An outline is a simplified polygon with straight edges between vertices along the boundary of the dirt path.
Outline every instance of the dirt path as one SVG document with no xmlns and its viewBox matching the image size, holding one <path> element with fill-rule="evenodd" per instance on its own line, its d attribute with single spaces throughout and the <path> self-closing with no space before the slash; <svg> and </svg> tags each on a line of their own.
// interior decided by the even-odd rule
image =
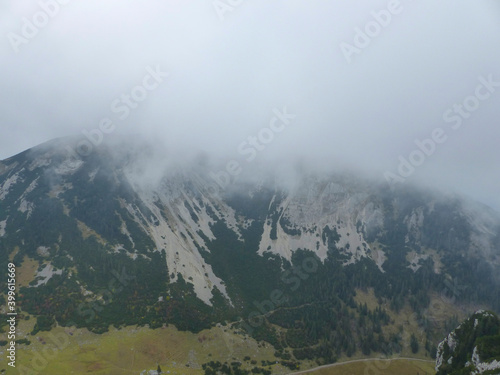
<svg viewBox="0 0 500 375">
<path fill-rule="evenodd" d="M 345 365 L 348 364 L 360 362 L 383 361 L 388 361 L 407 360 L 425 362 L 430 362 L 434 363 L 436 361 L 412 358 L 400 357 L 402 358 L 385 359 L 381 359 L 373 358 L 354 360 L 325 365 L 314 368 L 307 370 L 291 373 L 288 375 L 293 375 L 306 374 L 315 371 L 327 368 Z"/>
</svg>

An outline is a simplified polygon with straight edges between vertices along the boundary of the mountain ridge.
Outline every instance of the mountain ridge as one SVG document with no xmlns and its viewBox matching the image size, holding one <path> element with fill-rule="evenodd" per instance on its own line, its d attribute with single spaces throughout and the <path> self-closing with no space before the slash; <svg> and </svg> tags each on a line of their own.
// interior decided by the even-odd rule
<svg viewBox="0 0 500 375">
<path fill-rule="evenodd" d="M 407 186 L 389 190 L 386 185 L 343 173 L 320 174 L 306 173 L 289 186 L 267 171 L 253 180 L 242 178 L 224 189 L 216 189 L 206 160 L 176 164 L 142 143 L 102 144 L 87 156 L 75 157 L 65 149 L 75 140 L 59 139 L 0 161 L 0 261 L 5 264 L 11 256 L 19 266 L 28 258 L 40 265 L 29 286 L 22 289 L 21 307 L 25 312 L 40 318 L 39 329 L 48 329 L 55 324 L 87 327 L 96 332 L 106 331 L 109 325 L 147 324 L 154 328 L 166 323 L 194 331 L 227 321 L 241 323 L 240 327 L 256 338 L 270 342 L 279 350 L 291 351 L 295 359 L 322 358 L 323 363 L 330 363 L 342 353 L 396 352 L 406 345 L 388 328 L 391 324 L 383 305 L 397 312 L 407 304 L 418 314 L 427 353 L 444 331 L 442 324 L 431 319 L 430 324 L 421 316 L 430 303 L 430 293 L 440 291 L 448 281 L 459 286 L 456 303 L 483 305 L 498 311 L 500 304 L 497 275 L 500 264 L 500 215 L 477 204 L 458 197 Z M 380 306 L 370 311 L 353 301 L 357 288 L 373 288 Z M 132 277 L 125 288 L 109 296 L 108 286 L 114 273 L 122 274 L 123 269 Z M 276 309 L 264 308 L 276 299 L 280 302 Z M 348 331 L 354 338 L 347 340 Z"/>
</svg>

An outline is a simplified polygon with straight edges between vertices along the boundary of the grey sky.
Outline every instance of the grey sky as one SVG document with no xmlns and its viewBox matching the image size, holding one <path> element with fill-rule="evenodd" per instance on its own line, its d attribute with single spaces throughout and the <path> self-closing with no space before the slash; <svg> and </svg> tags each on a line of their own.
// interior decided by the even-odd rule
<svg viewBox="0 0 500 375">
<path fill-rule="evenodd" d="M 256 159 L 282 162 L 300 157 L 313 165 L 349 166 L 383 176 L 386 171 L 397 174 L 401 156 L 407 159 L 417 148 L 415 140 L 429 138 L 436 128 L 442 128 L 447 136 L 407 179 L 459 190 L 500 209 L 498 166 L 500 159 L 500 87 L 479 103 L 457 130 L 443 120 L 443 114 L 475 93 L 481 76 L 500 83 L 500 5 L 497 0 L 454 1 L 450 0 L 400 0 L 397 13 L 370 40 L 370 44 L 352 56 L 349 64 L 340 43 L 353 45 L 357 27 L 363 31 L 375 19 L 372 13 L 387 10 L 391 1 L 262 0 L 242 1 L 224 14 L 218 14 L 212 1 L 163 0 L 127 1 L 73 0 L 55 10 L 45 26 L 15 52 L 11 42 L 13 32 L 22 37 L 23 17 L 31 21 L 50 0 L 28 1 L 6 0 L 0 7 L 0 160 L 52 138 L 97 129 L 102 118 L 111 118 L 117 128 L 105 137 L 112 138 L 115 134 L 141 133 L 165 142 L 169 148 L 179 153 L 204 151 L 223 158 L 246 161 L 237 148 L 240 144 L 269 125 L 274 109 L 286 109 L 297 117 L 260 152 Z M 112 103 L 141 83 L 148 73 L 146 68 L 158 66 L 170 75 L 155 89 L 147 92 L 147 98 L 123 120 L 111 109 Z M 220 0 L 217 4 L 236 4 L 236 0 Z"/>
</svg>

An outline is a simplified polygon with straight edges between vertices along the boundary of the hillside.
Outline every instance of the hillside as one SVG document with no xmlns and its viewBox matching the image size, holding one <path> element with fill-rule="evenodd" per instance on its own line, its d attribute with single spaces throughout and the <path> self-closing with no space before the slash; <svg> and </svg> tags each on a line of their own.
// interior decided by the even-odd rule
<svg viewBox="0 0 500 375">
<path fill-rule="evenodd" d="M 473 375 L 484 374 L 500 374 L 500 320 L 496 314 L 482 310 L 478 311 L 449 334 L 446 339 L 441 342 L 438 347 L 436 366 L 437 375 L 452 375 L 469 374 Z"/>
<path fill-rule="evenodd" d="M 499 267 L 500 263 L 500 216 L 484 205 L 457 196 L 405 186 L 390 191 L 386 185 L 346 173 L 300 173 L 293 185 L 283 184 L 271 173 L 254 180 L 241 180 L 224 189 L 216 185 L 211 169 L 200 163 L 177 167 L 169 161 L 164 169 L 154 167 L 163 163 L 148 146 L 127 140 L 115 146 L 103 144 L 86 157 L 68 154 L 67 146 L 74 146 L 74 139 L 58 139 L 0 162 L 0 260 L 2 291 L 5 287 L 7 262 L 14 261 L 22 278 L 17 297 L 22 317 L 37 319 L 31 333 L 46 332 L 56 326 L 85 328 L 95 333 L 106 333 L 111 327 L 144 326 L 159 328 L 169 324 L 182 331 L 199 332 L 219 324 L 230 324 L 236 333 L 274 346 L 275 357 L 291 370 L 325 364 L 355 356 L 368 357 L 374 355 L 395 356 L 403 354 L 432 358 L 438 341 L 456 320 L 480 307 L 500 311 Z M 371 299 L 359 299 L 365 292 Z"/>
</svg>

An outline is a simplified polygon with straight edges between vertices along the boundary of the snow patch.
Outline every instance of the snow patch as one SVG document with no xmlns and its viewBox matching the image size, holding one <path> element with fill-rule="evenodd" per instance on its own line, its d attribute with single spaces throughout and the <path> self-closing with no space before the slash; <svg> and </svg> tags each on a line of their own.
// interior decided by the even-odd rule
<svg viewBox="0 0 500 375">
<path fill-rule="evenodd" d="M 61 275 L 63 271 L 61 270 L 55 270 L 55 268 L 49 263 L 47 263 L 44 268 L 40 271 L 37 272 L 36 277 L 37 278 L 42 278 L 36 282 L 38 283 L 33 287 L 37 287 L 41 285 L 45 285 L 54 275 Z"/>
<path fill-rule="evenodd" d="M 25 213 L 27 212 L 27 218 L 29 218 L 35 206 L 34 205 L 32 202 L 28 202 L 23 198 L 21 199 L 21 203 L 18 208 L 18 211 Z"/>
<path fill-rule="evenodd" d="M 20 202 L 18 209 L 19 212 L 26 213 L 27 211 L 27 217 L 29 218 L 34 208 L 35 207 L 33 203 L 26 200 L 26 196 L 36 188 L 38 183 L 39 177 L 36 178 L 36 179 L 32 181 L 28 187 L 16 202 L 16 203 Z"/>
<path fill-rule="evenodd" d="M 75 159 L 67 158 L 58 166 L 54 169 L 55 173 L 59 175 L 65 175 L 72 174 L 81 167 L 84 163 L 84 161 Z"/>
<path fill-rule="evenodd" d="M 42 157 L 38 157 L 35 159 L 33 161 L 28 167 L 29 170 L 32 171 L 37 168 L 46 167 L 50 165 L 51 164 L 51 160 L 49 157 L 43 156 Z"/>
<path fill-rule="evenodd" d="M 28 194 L 34 190 L 37 186 L 38 185 L 38 181 L 40 177 L 37 177 L 36 179 L 32 181 L 28 187 L 24 192 L 23 195 L 24 196 Z"/>
<path fill-rule="evenodd" d="M 19 173 L 19 172 L 13 175 L 5 180 L 3 184 L 0 187 L 0 200 L 2 200 L 6 197 L 9 192 L 10 188 L 14 185 L 20 180 Z"/>
<path fill-rule="evenodd" d="M 93 171 L 89 173 L 89 182 L 94 182 L 92 181 L 96 178 L 95 177 L 100 169 L 100 167 L 97 168 Z"/>
<path fill-rule="evenodd" d="M 284 198 L 270 215 L 279 215 L 277 219 L 269 216 L 264 225 L 264 232 L 259 247 L 259 254 L 269 251 L 277 254 L 290 261 L 292 257 L 293 252 L 299 249 L 305 249 L 315 252 L 322 262 L 327 258 L 329 246 L 334 245 L 350 258 L 343 265 L 351 264 L 372 255 L 372 250 L 365 239 L 362 230 L 366 217 L 370 222 L 370 228 L 381 224 L 378 219 L 380 216 L 374 206 L 367 203 L 368 196 L 363 193 L 353 193 L 339 184 L 329 181 L 313 181 L 313 183 L 306 182 Z M 329 244 L 329 239 L 325 241 L 323 230 L 327 225 L 331 231 L 335 229 L 340 238 L 336 244 Z M 287 228 L 301 232 L 293 235 L 282 227 L 282 218 L 287 224 Z M 276 220 L 276 239 L 271 239 L 272 221 Z M 381 270 L 386 257 L 378 253 L 378 265 Z"/>
<path fill-rule="evenodd" d="M 416 241 L 416 242 L 420 241 L 424 219 L 424 210 L 423 206 L 413 210 L 411 214 L 404 219 L 404 223 L 406 224 L 408 232 L 405 237 L 405 243 L 412 241 Z"/>
<path fill-rule="evenodd" d="M 406 267 L 411 268 L 413 272 L 416 272 L 421 266 L 420 262 L 421 260 L 425 260 L 429 258 L 429 254 L 420 254 L 414 251 L 412 251 L 407 254 L 406 259 L 410 264 Z"/>
<path fill-rule="evenodd" d="M 208 251 L 208 246 L 198 232 L 201 232 L 207 239 L 216 239 L 210 228 L 214 221 L 208 211 L 214 213 L 219 220 L 224 220 L 231 229 L 241 238 L 234 212 L 223 202 L 215 197 L 207 198 L 208 194 L 204 195 L 203 185 L 199 185 L 197 181 L 189 181 L 196 189 L 189 188 L 179 179 L 164 180 L 158 192 L 149 191 L 135 182 L 131 171 L 124 170 L 125 174 L 149 212 L 148 217 L 137 206 L 122 202 L 123 205 L 141 228 L 152 238 L 158 251 L 165 250 L 168 269 L 173 276 L 171 281 L 175 283 L 180 273 L 185 281 L 192 284 L 196 295 L 209 306 L 213 304 L 209 301 L 213 296 L 212 291 L 215 286 L 230 301 L 224 283 L 213 271 L 211 266 L 205 261 L 199 250 Z M 187 204 L 194 210 L 196 217 L 192 216 Z"/>
<path fill-rule="evenodd" d="M 65 191 L 72 189 L 73 189 L 73 187 L 72 183 L 65 183 L 62 185 L 58 185 L 60 184 L 54 185 L 52 186 L 50 192 L 49 191 L 48 195 L 53 198 L 58 198 L 59 194 L 60 194 Z"/>
<path fill-rule="evenodd" d="M 50 251 L 49 253 L 50 247 L 40 246 L 39 246 L 36 251 L 39 256 L 46 257 L 50 255 Z"/>
<path fill-rule="evenodd" d="M 4 236 L 6 232 L 5 229 L 6 231 L 6 226 L 8 218 L 8 216 L 6 220 L 0 221 L 0 237 L 3 237 Z"/>
<path fill-rule="evenodd" d="M 374 261 L 381 272 L 385 273 L 385 270 L 383 269 L 383 265 L 387 258 L 383 250 L 379 249 L 373 248 L 371 252 L 371 257 L 373 261 Z"/>
<path fill-rule="evenodd" d="M 122 224 L 120 230 L 122 234 L 126 235 L 129 240 L 132 244 L 133 248 L 135 248 L 135 242 L 134 242 L 132 237 L 126 225 L 125 220 L 124 222 L 122 218 L 119 218 L 122 220 Z"/>
</svg>

